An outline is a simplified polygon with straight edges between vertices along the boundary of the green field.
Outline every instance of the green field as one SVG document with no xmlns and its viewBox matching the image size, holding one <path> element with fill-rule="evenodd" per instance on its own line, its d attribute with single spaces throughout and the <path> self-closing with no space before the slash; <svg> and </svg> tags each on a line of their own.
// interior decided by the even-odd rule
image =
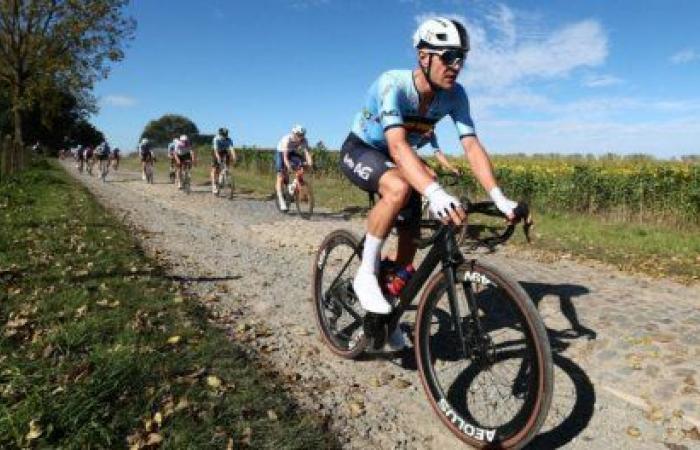
<svg viewBox="0 0 700 450">
<path fill-rule="evenodd" d="M 561 256 L 596 260 L 614 265 L 627 271 L 639 271 L 654 276 L 671 276 L 686 282 L 700 280 L 700 225 L 695 220 L 682 220 L 683 216 L 671 212 L 676 206 L 672 205 L 665 209 L 640 213 L 630 207 L 626 210 L 620 207 L 594 210 L 590 205 L 584 208 L 566 208 L 559 205 L 545 195 L 537 198 L 531 203 L 536 221 L 533 244 L 527 244 L 519 233 L 511 243 L 534 250 L 549 259 Z M 366 194 L 341 177 L 321 159 L 321 169 L 313 177 L 317 205 L 336 211 L 366 211 L 368 203 Z M 244 161 L 233 171 L 239 190 L 265 199 L 273 192 L 274 177 L 265 155 L 254 158 L 240 151 Z M 564 196 L 565 191 L 574 187 L 557 188 L 554 167 L 568 167 L 566 160 L 539 158 L 502 158 L 495 158 L 494 164 L 501 175 L 507 170 L 517 173 L 525 173 L 517 167 L 531 165 L 544 174 L 549 170 L 552 178 L 549 182 L 554 190 L 550 197 Z M 691 184 L 700 182 L 697 165 L 685 163 L 643 161 L 641 167 L 657 167 L 659 171 L 668 170 L 674 173 L 692 174 Z M 629 170 L 636 162 L 621 160 L 602 161 L 594 160 L 589 165 L 604 173 Z M 205 152 L 200 164 L 195 170 L 193 180 L 197 183 L 207 183 L 209 167 L 209 155 Z M 468 175 L 463 185 L 451 190 L 475 200 L 484 198 L 484 194 L 471 186 Z M 164 161 L 159 161 L 157 170 L 161 175 L 167 172 Z M 126 167 L 137 168 L 138 160 L 125 160 Z M 696 187 L 686 185 L 684 192 L 692 193 Z M 586 159 L 574 159 L 576 164 L 584 164 Z M 544 190 L 547 184 L 541 183 L 538 188 Z"/>
<path fill-rule="evenodd" d="M 167 276 L 162 266 L 145 256 L 131 232 L 99 205 L 86 190 L 75 183 L 57 165 L 44 163 L 0 185 L 0 322 L 4 324 L 0 338 L 0 448 L 140 448 L 149 443 L 169 448 L 334 448 L 338 446 L 317 418 L 300 410 L 280 387 L 282 382 L 258 370 L 245 349 L 209 323 L 209 313 L 196 298 Z"/>
</svg>

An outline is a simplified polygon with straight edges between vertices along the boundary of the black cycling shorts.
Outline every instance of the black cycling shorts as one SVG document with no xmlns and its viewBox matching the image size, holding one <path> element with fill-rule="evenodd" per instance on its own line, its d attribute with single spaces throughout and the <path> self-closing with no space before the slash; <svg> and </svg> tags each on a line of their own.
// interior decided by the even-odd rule
<svg viewBox="0 0 700 450">
<path fill-rule="evenodd" d="M 230 158 L 230 154 L 227 150 L 225 151 L 219 152 L 219 155 L 221 159 L 224 163 L 228 165 L 228 162 Z M 215 154 L 215 151 L 211 151 L 211 167 L 214 168 L 218 167 L 218 161 Z"/>
<path fill-rule="evenodd" d="M 341 171 L 354 184 L 366 192 L 379 194 L 379 181 L 384 173 L 397 166 L 389 156 L 361 140 L 358 136 L 351 132 L 341 147 L 340 160 Z M 420 218 L 421 208 L 421 196 L 413 189 L 408 202 L 398 215 L 396 223 L 397 227 L 417 226 Z"/>
</svg>

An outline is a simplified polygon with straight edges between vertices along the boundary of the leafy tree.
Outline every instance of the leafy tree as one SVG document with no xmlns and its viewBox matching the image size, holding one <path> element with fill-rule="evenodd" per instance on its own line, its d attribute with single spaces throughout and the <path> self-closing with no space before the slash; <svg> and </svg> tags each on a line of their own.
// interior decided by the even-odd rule
<svg viewBox="0 0 700 450">
<path fill-rule="evenodd" d="M 106 77 L 109 71 L 108 63 L 121 60 L 124 56 L 121 44 L 132 37 L 135 24 L 133 19 L 125 17 L 123 11 L 129 0 L 0 0 L 0 88 L 7 90 L 12 113 L 15 139 L 18 143 L 23 142 L 23 128 L 22 123 L 25 113 L 35 107 L 37 103 L 42 104 L 57 92 L 70 92 L 77 98 L 90 98 L 88 93 L 96 81 Z"/>
<path fill-rule="evenodd" d="M 189 119 L 183 116 L 174 114 L 166 114 L 158 119 L 150 121 L 146 126 L 141 134 L 141 138 L 148 138 L 155 146 L 162 147 L 166 146 L 174 138 L 184 134 L 191 138 L 195 143 L 199 131 L 196 125 Z"/>
</svg>

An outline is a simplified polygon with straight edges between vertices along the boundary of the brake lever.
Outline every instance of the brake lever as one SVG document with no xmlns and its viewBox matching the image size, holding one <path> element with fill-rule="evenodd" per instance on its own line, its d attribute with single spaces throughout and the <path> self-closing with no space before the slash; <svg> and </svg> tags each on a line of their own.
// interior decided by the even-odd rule
<svg viewBox="0 0 700 450">
<path fill-rule="evenodd" d="M 523 220 L 523 231 L 526 237 L 526 241 L 530 244 L 531 240 L 529 231 L 534 224 L 529 208 L 527 204 L 523 202 L 519 202 L 514 210 L 514 214 L 517 221 Z"/>
</svg>

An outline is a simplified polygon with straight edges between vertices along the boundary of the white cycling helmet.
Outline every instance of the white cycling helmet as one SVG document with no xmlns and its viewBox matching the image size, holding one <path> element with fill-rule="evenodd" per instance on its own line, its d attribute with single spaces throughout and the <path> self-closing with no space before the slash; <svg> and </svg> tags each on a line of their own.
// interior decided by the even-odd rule
<svg viewBox="0 0 700 450">
<path fill-rule="evenodd" d="M 298 124 L 296 125 L 294 125 L 292 129 L 292 133 L 295 134 L 303 136 L 306 134 L 306 129 L 302 126 Z"/>
<path fill-rule="evenodd" d="M 469 38 L 465 27 L 460 23 L 454 20 L 443 17 L 436 17 L 427 20 L 420 24 L 413 37 L 413 44 L 415 48 L 444 49 L 458 49 L 466 52 L 470 50 L 469 42 Z"/>
<path fill-rule="evenodd" d="M 188 136 L 183 134 L 183 135 L 180 136 L 179 140 L 184 142 L 188 141 Z"/>
<path fill-rule="evenodd" d="M 147 138 L 143 138 L 141 141 L 141 145 L 142 144 L 144 145 L 149 143 L 149 140 Z"/>
</svg>

